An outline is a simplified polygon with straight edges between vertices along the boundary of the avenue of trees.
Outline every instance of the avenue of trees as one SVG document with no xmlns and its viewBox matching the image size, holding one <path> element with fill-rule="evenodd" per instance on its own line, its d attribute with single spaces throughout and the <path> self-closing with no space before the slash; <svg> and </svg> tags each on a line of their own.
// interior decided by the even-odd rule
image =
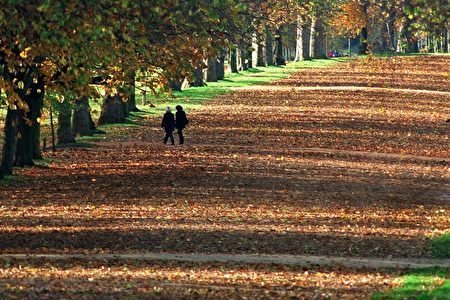
<svg viewBox="0 0 450 300">
<path fill-rule="evenodd" d="M 102 97 L 103 101 L 99 124 L 124 122 L 129 113 L 136 110 L 136 81 L 139 87 L 157 93 L 166 89 L 181 90 L 182 83 L 187 81 L 191 86 L 201 86 L 207 82 L 224 79 L 226 61 L 232 73 L 258 66 L 283 65 L 288 60 L 300 60 L 325 57 L 331 41 L 358 42 L 358 52 L 368 54 L 374 52 L 448 52 L 449 17 L 450 5 L 446 0 L 267 0 L 191 0 L 187 1 L 169 0 L 114 0 L 50 1 L 0 0 L 0 94 L 4 128 L 0 176 L 12 174 L 14 166 L 32 166 L 34 160 L 41 158 L 40 126 L 44 109 L 57 121 L 57 143 L 73 143 L 76 136 L 91 135 L 97 130 L 90 114 L 89 99 Z"/>
</svg>

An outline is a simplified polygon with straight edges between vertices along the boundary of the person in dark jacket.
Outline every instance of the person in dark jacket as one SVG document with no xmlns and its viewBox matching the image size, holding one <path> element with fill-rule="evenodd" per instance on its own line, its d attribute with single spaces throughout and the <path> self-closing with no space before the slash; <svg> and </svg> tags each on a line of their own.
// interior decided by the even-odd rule
<svg viewBox="0 0 450 300">
<path fill-rule="evenodd" d="M 179 144 L 184 144 L 183 128 L 184 129 L 185 128 L 189 121 L 188 120 L 186 114 L 183 110 L 182 106 L 178 105 L 176 107 L 177 112 L 176 113 L 176 123 L 177 133 L 179 137 Z"/>
<path fill-rule="evenodd" d="M 165 132 L 164 141 L 165 145 L 170 137 L 171 144 L 174 145 L 174 137 L 173 132 L 175 128 L 175 119 L 174 115 L 171 111 L 170 107 L 166 107 L 166 112 L 163 117 L 161 125 Z"/>
</svg>

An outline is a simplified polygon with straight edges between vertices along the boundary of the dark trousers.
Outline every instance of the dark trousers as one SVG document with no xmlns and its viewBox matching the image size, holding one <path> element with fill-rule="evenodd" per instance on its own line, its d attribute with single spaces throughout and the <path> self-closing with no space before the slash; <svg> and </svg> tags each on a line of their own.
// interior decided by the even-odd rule
<svg viewBox="0 0 450 300">
<path fill-rule="evenodd" d="M 170 137 L 171 144 L 173 145 L 174 143 L 174 138 L 173 131 L 166 131 L 165 134 L 164 139 L 164 143 L 165 145 Z"/>
<path fill-rule="evenodd" d="M 184 129 L 178 129 L 177 133 L 179 137 L 179 142 L 180 144 L 184 144 L 184 138 L 182 130 Z"/>
</svg>

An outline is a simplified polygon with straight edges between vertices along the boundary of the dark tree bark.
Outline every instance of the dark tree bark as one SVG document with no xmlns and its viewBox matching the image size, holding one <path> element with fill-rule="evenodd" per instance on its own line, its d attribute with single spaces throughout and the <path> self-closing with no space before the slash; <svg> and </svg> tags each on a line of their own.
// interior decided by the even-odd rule
<svg viewBox="0 0 450 300">
<path fill-rule="evenodd" d="M 253 47 L 251 43 L 250 43 L 247 48 L 247 51 L 246 58 L 248 62 L 248 69 L 253 68 Z"/>
<path fill-rule="evenodd" d="M 281 31 L 280 29 L 277 29 L 275 38 L 276 48 L 276 65 L 286 65 L 285 60 L 283 56 L 283 44 L 282 40 Z"/>
<path fill-rule="evenodd" d="M 314 58 L 325 58 L 327 57 L 326 50 L 326 42 L 325 29 L 323 25 L 323 23 L 319 18 L 316 23 L 316 34 L 317 32 L 316 40 L 314 46 L 314 51 L 315 55 Z"/>
<path fill-rule="evenodd" d="M 112 96 L 108 95 L 104 100 L 102 107 L 101 115 L 98 122 L 99 125 L 108 124 L 123 123 L 126 119 L 123 112 L 123 102 L 119 95 Z"/>
<path fill-rule="evenodd" d="M 84 96 L 76 100 L 75 105 L 73 116 L 73 132 L 74 136 L 89 136 L 93 135 L 95 129 L 95 125 L 92 119 L 90 110 L 89 99 L 87 96 Z M 94 126 L 94 128 L 91 127 Z"/>
<path fill-rule="evenodd" d="M 136 83 L 136 75 L 134 72 L 129 76 L 130 78 L 129 84 L 130 86 L 130 94 L 129 98 L 127 102 L 128 106 L 128 110 L 131 112 L 136 112 L 141 111 L 137 108 L 136 99 L 136 87 L 135 89 Z"/>
<path fill-rule="evenodd" d="M 192 86 L 197 87 L 205 86 L 204 78 L 203 69 L 199 68 L 195 68 L 194 71 L 194 81 L 192 82 Z"/>
<path fill-rule="evenodd" d="M 244 45 L 243 49 L 241 49 L 242 68 L 243 71 L 247 71 L 249 69 L 248 58 L 247 59 L 248 52 L 246 48 L 245 47 Z"/>
<path fill-rule="evenodd" d="M 273 48 L 273 37 L 271 31 L 268 29 L 266 29 L 266 37 L 265 41 L 266 51 L 266 58 L 267 64 L 268 66 L 272 66 L 274 65 Z"/>
<path fill-rule="evenodd" d="M 27 88 L 21 91 L 19 95 L 28 106 L 29 110 L 28 112 L 19 109 L 18 118 L 18 138 L 14 165 L 21 167 L 34 165 L 33 159 L 42 159 L 40 145 L 40 126 L 39 119 L 41 116 L 41 111 L 43 106 L 44 90 L 44 83 L 43 76 L 35 73 L 28 73 L 24 79 L 24 86 L 28 87 L 28 93 L 23 93 Z"/>
<path fill-rule="evenodd" d="M 220 55 L 216 61 L 216 72 L 217 80 L 223 80 L 225 77 L 225 68 L 224 64 L 225 60 L 225 56 L 224 55 Z"/>
<path fill-rule="evenodd" d="M 230 58 L 230 64 L 231 72 L 234 73 L 238 73 L 237 55 L 237 49 L 238 48 L 234 47 L 231 49 Z"/>
<path fill-rule="evenodd" d="M 58 123 L 57 136 L 58 144 L 63 144 L 74 143 L 75 139 L 72 128 L 72 108 L 69 102 L 66 99 L 61 105 L 59 110 L 58 119 Z"/>
<path fill-rule="evenodd" d="M 368 32 L 366 27 L 363 27 L 360 34 L 360 54 L 368 54 Z"/>
<path fill-rule="evenodd" d="M 168 84 L 169 88 L 174 91 L 182 91 L 181 86 L 182 88 L 182 80 L 178 79 L 180 78 L 175 78 L 170 80 L 169 79 Z"/>
<path fill-rule="evenodd" d="M 219 80 L 217 79 L 216 58 L 214 57 L 208 57 L 207 64 L 208 68 L 207 69 L 207 82 L 216 82 Z"/>
<path fill-rule="evenodd" d="M 17 142 L 18 118 L 19 113 L 18 109 L 12 110 L 8 108 L 5 122 L 4 133 L 4 141 L 2 155 L 2 159 L 0 168 L 0 172 L 4 175 L 12 175 L 13 167 L 15 158 L 15 154 Z"/>
<path fill-rule="evenodd" d="M 264 39 L 262 34 L 258 32 L 256 36 L 257 48 L 257 59 L 256 66 L 259 67 L 264 67 L 266 66 L 265 55 L 265 50 Z"/>
<path fill-rule="evenodd" d="M 443 31 L 443 52 L 445 53 L 449 53 L 449 30 L 447 28 L 446 24 L 444 24 Z"/>
</svg>

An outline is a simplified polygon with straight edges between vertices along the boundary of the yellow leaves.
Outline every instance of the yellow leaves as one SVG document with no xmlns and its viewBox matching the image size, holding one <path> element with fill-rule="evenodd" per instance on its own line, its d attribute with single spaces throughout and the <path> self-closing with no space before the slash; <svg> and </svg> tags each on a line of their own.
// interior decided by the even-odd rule
<svg viewBox="0 0 450 300">
<path fill-rule="evenodd" d="M 28 47 L 26 48 L 20 53 L 20 57 L 25 59 L 26 58 L 28 57 L 28 53 L 31 49 L 32 48 Z"/>
<path fill-rule="evenodd" d="M 23 81 L 19 81 L 17 84 L 17 85 L 19 89 L 23 89 L 24 87 L 24 82 Z"/>
</svg>

